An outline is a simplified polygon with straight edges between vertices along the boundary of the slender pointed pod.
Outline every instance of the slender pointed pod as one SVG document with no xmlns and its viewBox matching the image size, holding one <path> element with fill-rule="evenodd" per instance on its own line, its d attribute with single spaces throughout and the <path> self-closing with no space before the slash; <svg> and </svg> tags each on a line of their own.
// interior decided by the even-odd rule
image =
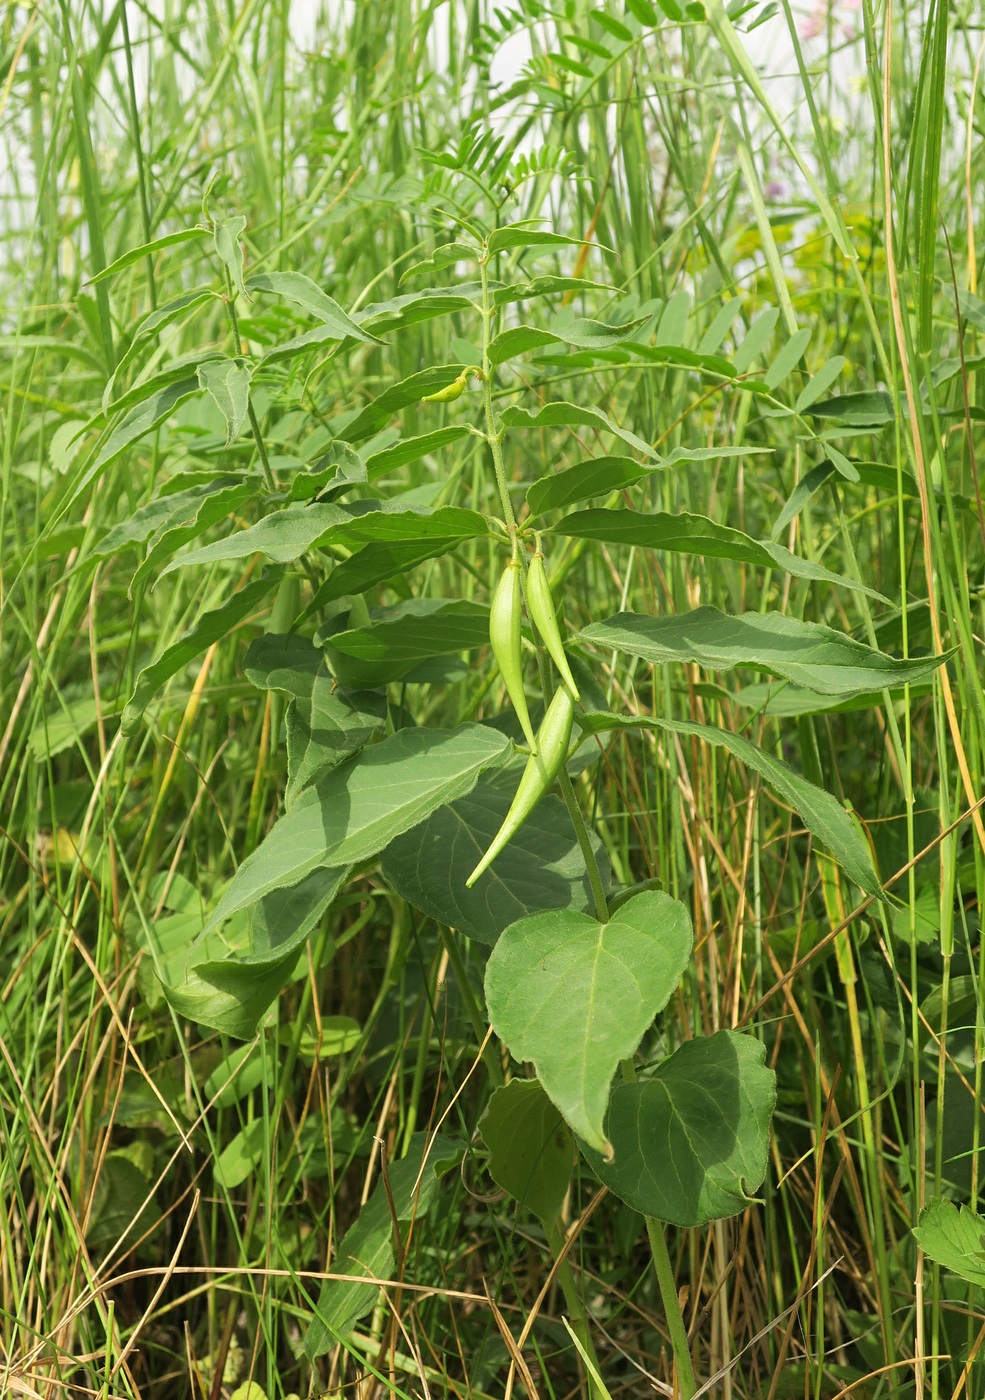
<svg viewBox="0 0 985 1400">
<path fill-rule="evenodd" d="M 557 689 L 541 724 L 537 737 L 537 752 L 528 760 L 509 810 L 497 834 L 466 882 L 466 887 L 471 888 L 519 830 L 555 781 L 567 757 L 572 732 L 574 709 L 572 697 L 564 685 Z"/>
<path fill-rule="evenodd" d="M 542 553 L 538 550 L 530 561 L 527 574 L 526 593 L 528 612 L 563 682 L 574 700 L 580 699 L 578 688 L 570 668 L 565 652 Z"/>
<path fill-rule="evenodd" d="M 505 686 L 531 750 L 536 753 L 537 743 L 530 717 L 523 682 L 522 647 L 522 592 L 521 569 L 517 560 L 512 560 L 507 565 L 494 592 L 491 604 L 489 626 L 491 647 Z"/>
</svg>

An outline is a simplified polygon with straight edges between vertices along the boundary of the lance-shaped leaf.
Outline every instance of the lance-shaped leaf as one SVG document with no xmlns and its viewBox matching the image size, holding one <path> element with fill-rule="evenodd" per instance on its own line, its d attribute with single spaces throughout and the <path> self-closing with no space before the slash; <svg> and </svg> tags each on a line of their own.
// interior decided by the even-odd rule
<svg viewBox="0 0 985 1400">
<path fill-rule="evenodd" d="M 577 238 L 531 228 L 523 223 L 518 223 L 494 230 L 487 240 L 488 251 L 492 253 L 519 248 L 537 247 L 556 248 L 581 244 L 586 241 Z"/>
<path fill-rule="evenodd" d="M 270 571 L 233 595 L 218 608 L 203 614 L 189 630 L 138 675 L 134 691 L 123 712 L 122 728 L 125 735 L 133 731 L 151 698 L 163 684 L 207 648 L 239 626 L 254 613 L 279 580 L 278 571 Z"/>
<path fill-rule="evenodd" d="M 298 272 L 276 272 L 252 276 L 246 286 L 248 292 L 260 291 L 281 297 L 315 316 L 330 334 L 324 338 L 342 339 L 349 337 L 368 343 L 383 344 L 377 336 L 366 331 L 352 319 L 336 301 L 325 293 L 313 280 Z"/>
<path fill-rule="evenodd" d="M 593 714 L 578 718 L 584 728 L 594 733 L 615 729 L 652 729 L 692 736 L 727 750 L 748 767 L 762 776 L 775 793 L 798 813 L 808 829 L 832 853 L 848 874 L 865 892 L 879 897 L 881 888 L 868 844 L 849 813 L 833 796 L 810 782 L 786 763 L 761 749 L 740 735 L 713 727 L 692 722 L 657 718 Z"/>
<path fill-rule="evenodd" d="M 294 504 L 266 516 L 254 526 L 176 558 L 162 572 L 161 578 L 179 568 L 247 558 L 260 552 L 280 564 L 292 562 L 330 536 L 333 529 L 349 521 L 352 513 L 346 508 L 329 502 L 317 502 L 313 504 Z"/>
<path fill-rule="evenodd" d="M 91 286 L 111 278 L 128 267 L 146 257 L 152 258 L 156 253 L 176 245 L 197 240 L 207 234 L 208 230 L 203 227 L 192 227 L 169 233 L 149 242 L 129 250 L 93 276 L 87 279 L 85 285 Z"/>
<path fill-rule="evenodd" d="M 494 1092 L 478 1126 L 489 1152 L 488 1169 L 494 1181 L 524 1208 L 533 1212 L 550 1231 L 559 1214 L 569 1185 L 574 1163 L 574 1140 L 560 1113 L 536 1080 L 515 1079 Z"/>
<path fill-rule="evenodd" d="M 572 1129 L 600 1151 L 607 1147 L 603 1126 L 610 1084 L 620 1062 L 635 1052 L 643 1035 L 680 982 L 692 948 L 691 922 L 684 906 L 661 891 L 644 891 L 630 898 L 604 926 L 588 915 L 562 910 L 530 916 L 506 928 L 490 956 L 485 975 L 486 1001 L 492 1025 L 515 1058 L 533 1063 L 543 1087 Z"/>
<path fill-rule="evenodd" d="M 648 316 L 620 325 L 612 325 L 584 318 L 575 318 L 555 324 L 552 330 L 521 326 L 508 329 L 495 337 L 489 345 L 488 353 L 491 363 L 500 364 L 534 349 L 549 345 L 565 344 L 583 349 L 603 349 L 627 340 L 647 322 Z"/>
<path fill-rule="evenodd" d="M 878 428 L 895 420 L 892 398 L 882 390 L 848 394 L 815 402 L 806 408 L 807 415 L 845 424 L 849 426 Z"/>
<path fill-rule="evenodd" d="M 391 386 L 365 407 L 344 429 L 344 435 L 348 441 L 356 443 L 372 436 L 389 423 L 390 419 L 404 408 L 446 387 L 458 378 L 465 366 L 461 364 L 453 364 L 425 369 Z"/>
<path fill-rule="evenodd" d="M 919 1246 L 931 1260 L 955 1273 L 968 1282 L 985 1288 L 985 1218 L 967 1206 L 959 1206 L 950 1200 L 936 1199 L 926 1206 L 912 1232 Z"/>
<path fill-rule="evenodd" d="M 372 625 L 334 634 L 326 640 L 325 648 L 331 669 L 342 684 L 361 689 L 368 689 L 402 679 L 423 661 L 488 645 L 488 608 L 467 602 L 436 599 L 412 599 L 394 607 L 380 610 Z"/>
<path fill-rule="evenodd" d="M 579 463 L 574 466 L 535 481 L 527 490 L 527 502 L 532 514 L 537 515 L 632 486 L 666 464 L 644 464 L 626 456 L 605 456 Z"/>
<path fill-rule="evenodd" d="M 651 663 L 693 662 L 713 670 L 728 670 L 740 665 L 776 674 L 822 694 L 845 697 L 897 686 L 929 676 L 947 659 L 943 655 L 898 660 L 829 628 L 774 612 L 727 615 L 708 605 L 689 612 L 660 617 L 625 612 L 583 629 L 581 639 L 639 657 Z"/>
<path fill-rule="evenodd" d="M 191 374 L 168 384 L 131 409 L 112 430 L 92 459 L 87 462 L 73 486 L 71 496 L 64 508 L 66 512 L 94 479 L 113 461 L 130 447 L 162 423 L 183 403 L 193 395 L 201 392 L 197 377 Z"/>
<path fill-rule="evenodd" d="M 513 748 L 506 737 L 479 724 L 465 724 L 453 730 L 407 729 L 398 732 L 327 774 L 303 792 L 292 809 L 278 820 L 261 844 L 240 866 L 205 926 L 207 931 L 275 889 L 296 883 L 317 867 L 348 866 L 376 854 L 394 838 L 422 821 L 436 808 L 469 792 L 483 770 L 504 764 Z"/>
<path fill-rule="evenodd" d="M 752 1037 L 727 1030 L 686 1042 L 644 1082 L 618 1084 L 612 1094 L 606 1126 L 614 1154 L 609 1162 L 589 1147 L 585 1153 L 599 1177 L 613 1193 L 642 1214 L 683 1227 L 693 1227 L 743 1211 L 766 1176 L 769 1126 L 776 1098 L 775 1075 L 765 1064 L 765 1045 Z"/>
<path fill-rule="evenodd" d="M 366 471 L 369 479 L 374 481 L 383 476 L 440 449 L 445 446 L 469 434 L 469 427 L 465 424 L 451 424 L 426 434 L 404 439 L 367 457 L 366 462 Z"/>
<path fill-rule="evenodd" d="M 502 416 L 502 421 L 508 427 L 543 428 L 555 426 L 586 426 L 613 434 L 651 460 L 657 460 L 657 454 L 650 445 L 628 430 L 613 422 L 601 409 L 561 402 L 547 405 L 534 413 L 517 406 L 507 407 Z"/>
<path fill-rule="evenodd" d="M 209 481 L 163 496 L 158 496 L 147 502 L 121 523 L 108 530 L 91 553 L 90 558 L 104 558 L 118 553 L 125 549 L 142 543 L 155 535 L 160 539 L 171 530 L 196 521 L 206 512 L 211 512 L 218 498 L 222 505 L 221 513 L 207 520 L 208 526 L 240 506 L 249 496 L 254 488 L 252 483 L 233 476 L 218 476 Z"/>
<path fill-rule="evenodd" d="M 703 515 L 685 513 L 646 512 L 627 509 L 590 509 L 570 514 L 551 529 L 551 533 L 637 547 L 686 553 L 708 558 L 722 558 L 766 568 L 777 568 L 794 576 L 864 593 L 882 601 L 888 601 L 878 592 L 805 559 L 770 541 L 757 541 L 741 531 L 715 522 Z"/>
<path fill-rule="evenodd" d="M 235 289 L 247 302 L 251 300 L 246 290 L 243 279 L 244 259 L 242 247 L 239 241 L 241 235 L 245 229 L 247 221 L 243 215 L 236 215 L 213 221 L 214 246 L 217 254 L 225 266 Z"/>
<path fill-rule="evenodd" d="M 226 446 L 230 445 L 239 435 L 248 412 L 251 374 L 247 364 L 229 357 L 210 359 L 198 367 L 197 373 L 200 386 L 209 394 L 221 412 L 226 423 Z"/>
<path fill-rule="evenodd" d="M 426 821 L 390 844 L 382 856 L 382 874 L 395 891 L 424 913 L 482 943 L 492 946 L 506 927 L 529 914 L 552 909 L 589 910 L 592 906 L 592 894 L 584 859 L 563 802 L 555 795 L 544 798 L 498 859 L 470 890 L 464 883 L 501 826 L 515 793 L 516 774 L 509 771 L 482 777 L 470 794 L 435 811 Z M 592 841 L 605 885 L 609 882 L 609 862 L 601 843 L 593 833 Z"/>
</svg>

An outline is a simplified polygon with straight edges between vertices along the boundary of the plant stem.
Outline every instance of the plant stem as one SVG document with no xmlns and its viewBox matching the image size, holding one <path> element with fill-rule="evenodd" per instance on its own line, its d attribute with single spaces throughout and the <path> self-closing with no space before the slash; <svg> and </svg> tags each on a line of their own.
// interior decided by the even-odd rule
<svg viewBox="0 0 985 1400">
<path fill-rule="evenodd" d="M 247 409 L 252 434 L 257 448 L 266 487 L 270 492 L 277 491 L 277 483 L 271 468 L 250 393 L 247 397 Z M 241 343 L 237 314 L 234 303 L 235 292 L 227 269 L 224 268 L 226 287 L 225 305 L 230 328 L 234 340 L 236 356 L 240 355 Z"/>
<path fill-rule="evenodd" d="M 567 1308 L 578 1336 L 595 1370 L 599 1371 L 598 1357 L 592 1339 L 588 1323 L 588 1314 L 569 1259 L 565 1257 L 558 1265 L 557 1276 Z M 558 1219 L 545 1227 L 548 1243 L 555 1260 L 560 1259 L 566 1239 Z M 593 1396 L 597 1394 L 597 1387 L 589 1377 L 589 1391 Z"/>
<path fill-rule="evenodd" d="M 667 1245 L 665 1228 L 662 1222 L 649 1215 L 646 1219 L 646 1227 L 659 1288 L 666 1315 L 675 1362 L 679 1387 L 680 1400 L 693 1400 L 697 1388 L 686 1330 Z"/>
</svg>

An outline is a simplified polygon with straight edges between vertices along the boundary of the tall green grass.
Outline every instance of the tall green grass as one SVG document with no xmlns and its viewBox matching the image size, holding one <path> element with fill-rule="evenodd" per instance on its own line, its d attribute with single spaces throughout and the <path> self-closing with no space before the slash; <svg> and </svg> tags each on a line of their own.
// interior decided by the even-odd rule
<svg viewBox="0 0 985 1400">
<path fill-rule="evenodd" d="M 777 309 L 750 371 L 760 372 L 799 328 L 812 334 L 779 399 L 792 403 L 815 371 L 833 363 L 831 393 L 886 392 L 893 421 L 828 443 L 867 468 L 859 485 L 832 475 L 781 525 L 779 541 L 882 592 L 889 605 L 771 578 L 729 562 L 568 548 L 556 569 L 573 626 L 625 607 L 668 613 L 710 601 L 734 611 L 780 606 L 903 655 L 948 650 L 941 683 L 867 709 L 782 716 L 782 699 L 690 671 L 613 663 L 605 680 L 622 704 L 744 731 L 850 802 L 864 824 L 894 901 L 856 913 L 848 881 L 812 857 L 793 819 L 720 753 L 637 736 L 612 743 L 589 798 L 618 879 L 658 878 L 691 906 L 699 954 L 676 1013 L 680 1031 L 750 1025 L 765 1039 L 781 1088 L 763 1203 L 734 1221 L 675 1237 L 674 1260 L 701 1375 L 725 1398 L 978 1397 L 985 1386 L 983 1293 L 921 1257 L 909 1229 L 932 1197 L 979 1202 L 985 1008 L 979 914 L 985 881 L 983 628 L 981 244 L 983 22 L 974 5 L 830 6 L 802 40 L 803 14 L 788 3 L 676 25 L 650 3 L 494 6 L 391 0 L 326 7 L 302 51 L 287 3 L 66 4 L 9 6 L 0 20 L 2 142 L 0 596 L 0 1394 L 218 1397 L 250 1377 L 271 1397 L 377 1387 L 398 1394 L 501 1395 L 517 1340 L 551 1265 L 543 1237 L 498 1197 L 470 1154 L 452 1203 L 415 1235 L 416 1271 L 432 1288 L 400 1291 L 315 1369 L 297 1348 L 319 1275 L 379 1171 L 378 1137 L 391 1157 L 444 1113 L 466 1143 L 503 1065 L 494 1046 L 479 1056 L 481 971 L 475 956 L 391 894 L 373 871 L 330 913 L 250 1061 L 253 1088 L 222 1094 L 232 1047 L 167 1010 L 145 951 L 150 926 L 180 932 L 272 823 L 284 785 L 282 714 L 242 677 L 244 643 L 267 619 L 196 660 L 155 702 L 139 735 L 124 743 L 118 721 L 138 669 L 228 591 L 228 574 L 195 569 L 129 586 L 141 552 L 101 558 L 101 540 L 178 472 L 253 465 L 248 437 L 225 450 L 212 418 L 192 407 L 76 495 L 76 472 L 105 391 L 140 319 L 182 291 L 219 282 L 198 244 L 163 249 L 92 285 L 91 277 L 130 250 L 213 213 L 244 216 L 250 269 L 304 270 L 346 307 L 379 301 L 472 210 L 500 206 L 590 241 L 555 263 L 612 287 L 587 313 L 656 312 L 655 339 L 739 341 Z M 546 394 L 601 406 L 661 449 L 759 446 L 769 455 L 695 461 L 653 477 L 652 508 L 702 512 L 766 538 L 824 450 L 766 397 L 720 391 L 668 365 L 592 363 L 535 371 Z M 583 1184 L 570 1203 L 574 1261 L 611 1395 L 669 1393 L 670 1357 L 661 1310 L 629 1213 Z M 268 451 L 291 456 L 311 433 L 420 367 L 456 360 L 475 329 L 453 317 L 401 330 L 389 346 L 275 372 L 256 398 Z M 558 1296 L 549 1290 L 523 1353 L 538 1394 L 562 1396 L 580 1383 Z M 229 337 L 220 300 L 148 344 L 142 367 Z M 406 469 L 407 484 L 475 490 L 482 463 L 472 443 Z M 466 130 L 516 145 L 510 188 L 488 186 L 481 148 L 448 169 Z M 576 459 L 564 439 L 528 437 L 510 466 L 525 481 Z M 485 584 L 491 561 L 478 546 L 467 570 L 432 561 L 429 586 L 463 598 Z M 253 1121 L 263 1147 L 241 1180 L 213 1165 Z M 531 55 L 507 92 L 490 87 L 490 66 L 505 47 Z M 468 683 L 433 691 L 435 715 L 463 717 L 476 695 Z M 792 55 L 784 82 L 762 82 L 751 57 L 770 54 L 774 36 Z M 312 1053 L 341 1015 L 359 1026 L 340 1053 Z M 270 331 L 259 314 L 240 329 L 260 341 Z"/>
</svg>

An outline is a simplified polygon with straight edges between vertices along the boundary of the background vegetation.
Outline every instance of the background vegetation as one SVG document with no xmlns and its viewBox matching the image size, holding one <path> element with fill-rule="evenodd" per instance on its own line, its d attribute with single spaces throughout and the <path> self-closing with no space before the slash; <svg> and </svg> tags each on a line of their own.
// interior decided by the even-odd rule
<svg viewBox="0 0 985 1400">
<path fill-rule="evenodd" d="M 780 1087 L 762 1204 L 731 1220 L 673 1235 L 672 1254 L 700 1376 L 722 1397 L 981 1396 L 985 1313 L 972 1257 L 963 1279 L 921 1255 L 910 1229 L 930 1198 L 978 1203 L 985 1006 L 979 912 L 985 882 L 983 617 L 981 259 L 983 17 L 975 4 L 732 4 L 624 3 L 377 0 L 298 16 L 282 1 L 8 4 L 0 18 L 2 378 L 0 545 L 0 1394 L 219 1397 L 249 1379 L 273 1396 L 384 1388 L 398 1395 L 566 1395 L 584 1385 L 542 1228 L 493 1186 L 475 1127 L 504 1063 L 477 1013 L 485 951 L 418 913 L 370 862 L 319 923 L 286 991 L 247 1052 L 170 1010 L 147 946 L 181 947 L 281 809 L 286 773 L 283 697 L 253 687 L 242 669 L 248 642 L 276 625 L 269 595 L 232 634 L 187 659 L 126 736 L 119 721 L 140 669 L 255 572 L 250 559 L 158 572 L 189 539 L 258 518 L 234 484 L 188 533 L 125 526 L 152 498 L 261 470 L 249 431 L 228 440 L 218 407 L 198 397 L 86 481 L 105 405 L 202 346 L 231 343 L 212 239 L 174 242 L 91 281 L 122 255 L 203 219 L 241 217 L 248 272 L 303 271 L 353 314 L 398 295 L 401 276 L 473 218 L 485 227 L 529 217 L 586 242 L 521 258 L 523 272 L 589 278 L 608 290 L 560 290 L 553 301 L 614 322 L 646 316 L 646 343 L 725 355 L 765 393 L 688 369 L 686 358 L 572 351 L 518 362 L 504 385 L 599 408 L 678 463 L 648 484 L 650 509 L 704 513 L 868 585 L 882 600 L 725 559 L 570 542 L 554 575 L 571 629 L 625 608 L 666 615 L 711 602 L 733 612 L 779 608 L 904 656 L 949 652 L 938 680 L 827 708 L 750 673 L 648 666 L 605 650 L 580 652 L 620 708 L 713 723 L 746 734 L 852 804 L 895 899 L 868 903 L 736 759 L 677 735 L 618 737 L 579 782 L 619 883 L 656 878 L 692 910 L 697 955 L 672 1012 L 676 1035 L 741 1026 L 763 1038 Z M 355 410 L 420 368 L 476 361 L 475 321 L 457 310 L 332 354 L 304 352 L 271 363 L 254 384 L 254 406 L 272 472 L 315 464 Z M 409 1243 L 405 1287 L 391 1289 L 343 1344 L 312 1361 L 301 1348 L 319 1278 L 382 1170 L 439 1118 L 468 1153 Z M 611 1396 L 672 1393 L 666 1326 L 638 1219 L 582 1169 L 566 1205 L 573 1267 Z M 425 503 L 482 505 L 489 468 L 482 443 L 467 436 L 390 474 Z M 437 723 L 497 715 L 504 699 L 486 655 L 477 653 L 412 702 Z M 378 589 L 382 605 L 419 593 L 485 599 L 496 552 L 478 540 L 463 563 L 437 559 Z M 565 427 L 517 437 L 509 471 L 527 483 L 607 448 Z M 256 301 L 237 329 L 257 353 L 296 326 L 282 304 Z M 403 437 L 477 415 L 470 400 L 404 411 Z M 829 423 L 806 414 L 826 394 L 867 394 Z M 207 289 L 181 320 L 144 319 L 195 287 Z M 783 78 L 763 85 L 751 57 L 782 55 Z M 297 572 L 302 605 L 319 580 Z"/>
</svg>

